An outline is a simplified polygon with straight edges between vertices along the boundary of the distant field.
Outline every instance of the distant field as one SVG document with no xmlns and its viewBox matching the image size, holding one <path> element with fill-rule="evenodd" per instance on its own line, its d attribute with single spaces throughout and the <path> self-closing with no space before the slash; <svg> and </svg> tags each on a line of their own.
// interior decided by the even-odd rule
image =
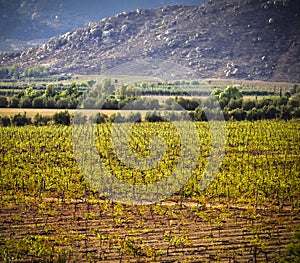
<svg viewBox="0 0 300 263">
<path fill-rule="evenodd" d="M 128 84 L 138 82 L 147 82 L 151 83 L 166 82 L 160 78 L 149 76 L 138 76 L 116 75 L 73 75 L 72 79 L 67 80 L 53 81 L 54 80 L 45 81 L 25 80 L 14 82 L 4 82 L 0 80 L 0 85 L 9 85 L 13 86 L 24 85 L 32 85 L 35 83 L 39 84 L 60 83 L 68 84 L 74 82 L 82 82 L 92 80 L 101 82 L 103 79 L 109 78 L 113 80 L 117 80 L 120 85 L 124 84 Z M 269 89 L 280 88 L 280 86 L 284 90 L 292 88 L 295 84 L 300 86 L 300 83 L 279 82 L 275 82 L 256 80 L 229 79 L 228 79 L 197 79 L 203 83 L 207 83 L 208 86 L 213 87 L 225 87 L 229 85 L 240 85 L 246 88 L 254 88 L 259 89 L 264 88 Z M 169 80 L 171 83 L 177 80 Z M 177 81 L 181 81 L 179 78 Z M 190 79 L 186 81 L 191 81 Z"/>
<path fill-rule="evenodd" d="M 275 88 L 279 87 L 286 88 L 292 88 L 296 83 L 296 85 L 300 85 L 300 83 L 279 82 L 274 82 L 258 80 L 251 80 L 233 79 L 204 79 L 202 80 L 212 85 L 220 86 L 235 85 L 239 85 L 249 87 L 254 87 L 258 88 L 260 87 Z"/>
<path fill-rule="evenodd" d="M 98 81 L 100 82 L 104 80 L 105 79 L 109 78 L 113 80 L 117 79 L 119 84 L 128 84 L 136 82 L 146 82 L 153 83 L 160 82 L 163 80 L 157 77 L 147 76 L 136 76 L 116 75 L 75 75 L 73 78 L 73 80 L 85 81 L 92 80 Z"/>
<path fill-rule="evenodd" d="M 117 79 L 119 84 L 128 84 L 136 82 L 146 82 L 153 83 L 162 82 L 162 79 L 156 77 L 146 76 L 126 76 L 114 75 L 116 76 L 108 75 L 75 75 L 71 78 L 73 79 L 54 81 L 52 80 L 46 81 L 26 80 L 28 79 L 18 81 L 16 82 L 6 82 L 0 80 L 0 87 L 1 85 L 12 86 L 17 86 L 39 84 L 51 84 L 58 83 L 69 84 L 73 82 L 81 82 L 88 81 L 92 80 L 97 82 L 101 82 L 105 79 L 109 78 L 113 80 L 113 81 Z"/>
</svg>

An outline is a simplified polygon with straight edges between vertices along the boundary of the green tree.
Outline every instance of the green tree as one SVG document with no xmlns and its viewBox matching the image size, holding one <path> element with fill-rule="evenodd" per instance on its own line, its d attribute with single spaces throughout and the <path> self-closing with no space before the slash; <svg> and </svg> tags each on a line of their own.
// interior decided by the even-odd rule
<svg viewBox="0 0 300 263">
<path fill-rule="evenodd" d="M 109 94 L 113 94 L 114 90 L 115 92 L 115 87 L 112 83 L 111 79 L 104 79 L 102 83 L 101 88 L 102 92 L 107 95 Z"/>
<path fill-rule="evenodd" d="M 240 121 L 244 120 L 246 116 L 246 112 L 242 109 L 238 108 L 235 108 L 235 109 L 229 112 L 229 116 L 233 117 L 235 120 Z"/>
<path fill-rule="evenodd" d="M 6 97 L 2 96 L 0 96 L 0 108 L 6 108 L 8 105 L 8 101 Z"/>
<path fill-rule="evenodd" d="M 52 84 L 48 84 L 46 87 L 46 89 L 44 95 L 47 97 L 53 97 L 57 94 L 55 90 L 53 85 Z"/>
<path fill-rule="evenodd" d="M 194 110 L 199 106 L 198 102 L 194 99 L 186 99 L 181 97 L 177 99 L 177 103 L 182 107 L 187 110 Z"/>
<path fill-rule="evenodd" d="M 31 124 L 31 118 L 28 117 L 27 118 L 26 113 L 21 114 L 19 113 L 13 116 L 11 121 L 13 125 L 18 126 L 22 126 Z"/>
<path fill-rule="evenodd" d="M 87 116 L 81 113 L 76 113 L 73 118 L 73 120 L 74 124 L 78 125 L 80 124 L 82 125 L 86 123 L 87 121 Z"/>
<path fill-rule="evenodd" d="M 118 123 L 124 122 L 124 120 L 120 113 L 113 113 L 113 114 L 109 116 L 108 121 L 109 122 L 111 123 L 116 121 L 117 119 L 118 121 Z"/>
<path fill-rule="evenodd" d="M 174 111 L 170 112 L 169 111 L 165 111 L 163 116 L 164 116 L 165 119 L 171 121 L 178 121 L 184 116 L 180 116 L 180 115 L 175 113 Z M 194 115 L 190 116 L 192 115 L 188 115 L 192 118 L 194 118 Z"/>
<path fill-rule="evenodd" d="M 262 119 L 262 115 L 261 111 L 254 107 L 255 108 L 253 108 L 249 111 L 246 113 L 246 119 L 250 121 L 253 121 Z"/>
<path fill-rule="evenodd" d="M 9 107 L 12 108 L 18 108 L 20 105 L 19 106 L 20 100 L 17 96 L 13 96 L 13 98 L 12 96 L 9 102 Z"/>
<path fill-rule="evenodd" d="M 204 111 L 203 107 L 199 107 L 201 106 L 197 107 L 195 110 L 194 119 L 196 121 L 207 121 L 207 118 Z"/>
<path fill-rule="evenodd" d="M 173 98 L 169 98 L 165 100 L 164 105 L 166 107 L 163 107 L 167 110 L 171 110 L 175 109 L 175 102 Z"/>
<path fill-rule="evenodd" d="M 0 79 L 8 79 L 9 77 L 8 71 L 9 73 L 9 71 L 7 67 L 1 67 L 0 70 Z"/>
<path fill-rule="evenodd" d="M 163 117 L 159 116 L 161 115 L 155 111 L 153 112 L 147 112 L 145 116 L 145 121 L 150 122 L 162 122 L 164 121 Z"/>
<path fill-rule="evenodd" d="M 55 108 L 56 106 L 56 104 L 55 99 L 50 97 L 51 98 L 46 98 L 45 101 L 45 106 L 48 108 Z"/>
<path fill-rule="evenodd" d="M 200 82 L 197 80 L 192 80 L 190 84 L 193 85 L 200 85 Z"/>
<path fill-rule="evenodd" d="M 31 100 L 36 97 L 40 95 L 40 94 L 37 93 L 33 88 L 34 87 L 30 87 L 26 89 L 25 88 L 24 95 L 24 96 L 29 97 Z"/>
<path fill-rule="evenodd" d="M 218 102 L 216 99 L 217 98 L 211 97 L 209 97 L 209 98 L 203 101 L 203 106 L 208 109 L 213 109 L 217 108 Z"/>
<path fill-rule="evenodd" d="M 300 118 L 300 107 L 296 107 L 298 108 L 294 108 L 292 112 L 293 113 L 291 113 L 293 118 Z"/>
<path fill-rule="evenodd" d="M 98 124 L 107 122 L 108 120 L 108 116 L 105 114 L 102 113 L 98 113 L 93 117 L 92 121 Z"/>
<path fill-rule="evenodd" d="M 227 106 L 229 110 L 232 110 L 237 109 L 242 107 L 242 104 L 243 100 L 241 99 L 237 99 L 231 98 L 229 101 Z"/>
<path fill-rule="evenodd" d="M 275 103 L 274 102 L 271 98 L 262 98 L 264 99 L 257 100 L 256 103 L 256 107 L 257 109 L 261 109 L 265 107 L 265 106 L 269 106 Z"/>
<path fill-rule="evenodd" d="M 145 89 L 149 87 L 149 83 L 143 82 L 142 84 L 141 82 L 141 86 L 144 90 Z"/>
<path fill-rule="evenodd" d="M 35 108 L 44 108 L 45 106 L 45 101 L 44 97 L 41 96 L 39 97 L 34 98 L 32 102 L 32 106 Z"/>
<path fill-rule="evenodd" d="M 281 106 L 280 109 L 280 119 L 287 120 L 291 119 L 291 111 L 290 111 L 291 109 L 289 107 L 285 106 Z"/>
<path fill-rule="evenodd" d="M 255 101 L 252 100 L 248 100 L 244 99 L 242 103 L 242 108 L 246 111 L 248 111 L 255 107 Z"/>
<path fill-rule="evenodd" d="M 132 112 L 127 116 L 126 121 L 131 122 L 141 122 L 142 116 L 141 118 L 141 114 L 138 112 Z"/>
<path fill-rule="evenodd" d="M 96 98 L 91 97 L 89 96 L 88 98 L 84 99 L 83 103 L 81 104 L 83 104 L 83 108 L 87 109 L 91 109 L 96 108 Z"/>
<path fill-rule="evenodd" d="M 299 93 L 300 89 L 299 91 L 299 88 L 297 84 L 294 84 L 294 85 L 290 92 L 291 95 L 298 93 Z"/>
<path fill-rule="evenodd" d="M 157 99 L 145 99 L 144 102 L 144 107 L 145 105 L 144 109 L 158 109 L 160 107 L 159 102 Z"/>
<path fill-rule="evenodd" d="M 50 122 L 51 118 L 50 116 L 44 116 L 38 113 L 34 116 L 33 123 L 36 126 L 43 126 L 47 125 Z"/>
<path fill-rule="evenodd" d="M 228 104 L 230 99 L 226 97 L 221 97 L 223 98 L 219 98 L 219 102 L 221 109 L 224 109 Z"/>
<path fill-rule="evenodd" d="M 1 126 L 10 126 L 11 125 L 11 121 L 9 117 L 7 116 L 0 116 L 0 122 Z"/>
<path fill-rule="evenodd" d="M 70 102 L 70 99 L 68 98 L 60 98 L 56 103 L 56 107 L 62 109 L 67 109 Z"/>
<path fill-rule="evenodd" d="M 68 108 L 70 109 L 74 109 L 78 106 L 79 100 L 79 98 L 77 98 L 71 97 L 69 101 Z"/>
<path fill-rule="evenodd" d="M 241 99 L 243 97 L 242 93 L 238 87 L 233 85 L 226 87 L 224 91 L 220 93 L 219 97 L 220 99 L 224 97 L 228 98 L 229 100 L 232 99 Z"/>
<path fill-rule="evenodd" d="M 214 96 L 218 98 L 220 96 L 221 92 L 222 92 L 220 88 L 216 88 L 211 92 L 211 96 Z"/>
<path fill-rule="evenodd" d="M 278 106 L 287 105 L 288 99 L 287 97 L 283 96 L 279 97 L 274 97 L 273 100 L 273 104 L 277 105 Z"/>
<path fill-rule="evenodd" d="M 128 106 L 133 105 L 134 105 L 134 108 L 137 109 L 138 109 L 137 104 L 136 106 L 137 101 L 141 102 L 141 100 L 136 100 L 135 98 L 131 97 L 127 97 L 123 99 L 120 99 L 118 102 L 118 108 L 121 109 L 125 106 L 127 105 L 128 110 L 130 107 Z M 132 101 L 132 104 L 131 103 Z"/>
<path fill-rule="evenodd" d="M 65 91 L 65 94 L 63 95 L 68 96 L 72 96 L 77 97 L 78 95 L 78 88 L 76 87 L 76 83 L 74 82 L 70 85 L 69 85 Z"/>
<path fill-rule="evenodd" d="M 287 105 L 293 108 L 295 108 L 300 106 L 300 93 L 298 93 L 290 97 L 287 103 Z"/>
<path fill-rule="evenodd" d="M 23 73 L 24 77 L 33 78 L 40 78 L 47 77 L 49 74 L 48 70 L 43 66 L 39 65 L 37 65 L 32 67 L 26 68 L 25 68 Z"/>
<path fill-rule="evenodd" d="M 224 89 L 224 91 L 220 92 L 220 89 L 215 89 L 212 93 L 213 96 L 218 98 L 221 108 L 223 109 L 229 104 L 230 100 L 233 107 L 233 105 L 235 100 L 241 101 L 243 97 L 242 93 L 237 86 L 231 85 Z M 232 108 L 230 109 L 235 109 L 233 108 Z"/>
<path fill-rule="evenodd" d="M 117 109 L 119 108 L 119 104 L 118 100 L 114 99 L 109 99 L 107 100 L 106 100 L 103 106 L 103 109 Z"/>
<path fill-rule="evenodd" d="M 16 80 L 17 78 L 18 80 L 20 76 L 19 67 L 17 65 L 12 65 L 14 66 L 9 67 L 8 73 L 10 78 Z"/>
<path fill-rule="evenodd" d="M 71 121 L 71 117 L 68 111 L 60 111 L 62 112 L 58 112 L 53 115 L 53 120 L 55 124 L 60 125 L 70 125 Z"/>
<path fill-rule="evenodd" d="M 273 119 L 277 117 L 278 113 L 277 108 L 273 105 L 269 105 L 271 106 L 265 106 L 263 109 L 263 110 L 265 114 L 264 114 L 266 119 Z"/>
<path fill-rule="evenodd" d="M 31 98 L 27 96 L 23 96 L 20 100 L 19 104 L 21 108 L 31 108 L 32 106 L 32 100 Z"/>
<path fill-rule="evenodd" d="M 14 66 L 6 67 L 1 67 L 0 70 L 0 79 L 12 79 L 14 80 L 19 79 L 20 75 L 19 69 L 17 65 L 12 65 Z"/>
</svg>

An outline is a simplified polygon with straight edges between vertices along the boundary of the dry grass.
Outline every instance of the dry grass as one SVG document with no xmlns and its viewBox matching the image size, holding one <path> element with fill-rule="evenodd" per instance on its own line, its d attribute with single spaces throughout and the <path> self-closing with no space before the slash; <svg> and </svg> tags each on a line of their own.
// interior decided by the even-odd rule
<svg viewBox="0 0 300 263">
<path fill-rule="evenodd" d="M 25 112 L 28 117 L 34 117 L 37 113 L 48 116 L 52 115 L 59 111 L 63 111 L 60 109 L 42 109 L 24 108 L 1 108 L 0 111 L 0 115 L 3 116 L 12 116 L 19 113 L 23 114 Z M 73 113 L 75 111 L 73 110 L 67 110 L 71 113 Z"/>
<path fill-rule="evenodd" d="M 23 108 L 0 108 L 0 116 L 12 116 L 19 113 L 23 114 L 25 111 L 27 116 L 32 118 L 38 113 L 45 116 L 51 116 L 60 111 L 65 111 L 62 109 L 43 109 Z M 136 112 L 137 111 L 130 110 L 86 110 L 87 115 L 91 115 L 95 114 L 99 112 L 103 113 L 109 116 L 115 113 L 119 113 L 124 116 L 128 115 L 132 112 Z M 144 117 L 147 111 L 148 110 L 137 110 L 141 113 L 142 117 Z M 76 111 L 75 109 L 69 109 L 68 112 L 73 115 Z"/>
</svg>

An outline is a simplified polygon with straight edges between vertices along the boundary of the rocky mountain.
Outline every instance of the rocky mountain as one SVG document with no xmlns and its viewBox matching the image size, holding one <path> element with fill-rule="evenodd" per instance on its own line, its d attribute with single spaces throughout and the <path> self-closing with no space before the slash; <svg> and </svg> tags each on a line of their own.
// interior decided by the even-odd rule
<svg viewBox="0 0 300 263">
<path fill-rule="evenodd" d="M 161 64 L 170 65 L 179 65 L 196 73 L 199 78 L 238 78 L 280 81 L 300 82 L 300 6 L 298 0 L 212 0 L 200 6 L 169 6 L 157 9 L 145 9 L 120 13 L 113 17 L 103 19 L 99 22 L 89 23 L 86 27 L 80 28 L 51 39 L 45 44 L 17 54 L 1 54 L 1 66 L 16 64 L 23 68 L 38 64 L 46 65 L 52 73 L 67 73 L 96 74 L 116 68 L 119 74 L 156 74 L 164 70 L 159 68 Z M 171 68 L 174 74 L 163 72 L 170 78 L 177 78 L 181 67 Z M 149 69 L 146 73 L 145 66 Z"/>
<path fill-rule="evenodd" d="M 91 21 L 97 21 L 105 17 L 109 17 L 119 12 L 126 10 L 134 10 L 137 8 L 156 8 L 166 4 L 183 3 L 189 5 L 197 5 L 202 4 L 204 0 L 138 0 L 125 1 L 121 0 L 113 0 L 109 1 L 93 0 L 62 0 L 0 0 L 0 51 L 17 51 L 24 50 L 30 47 L 35 46 L 39 43 L 44 43 L 50 38 L 67 32 L 82 26 Z"/>
</svg>

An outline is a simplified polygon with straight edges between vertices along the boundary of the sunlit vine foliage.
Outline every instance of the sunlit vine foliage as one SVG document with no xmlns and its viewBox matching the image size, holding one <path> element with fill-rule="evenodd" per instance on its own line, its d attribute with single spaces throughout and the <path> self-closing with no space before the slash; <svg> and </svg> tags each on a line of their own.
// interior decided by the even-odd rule
<svg viewBox="0 0 300 263">
<path fill-rule="evenodd" d="M 282 204 L 287 201 L 297 202 L 299 194 L 299 138 L 300 124 L 297 120 L 287 122 L 283 121 L 227 122 L 227 142 L 225 157 L 214 180 L 207 189 L 205 193 L 200 191 L 198 182 L 203 175 L 210 152 L 211 139 L 209 133 L 209 124 L 204 122 L 197 123 L 200 139 L 198 164 L 189 181 L 180 192 L 183 196 L 196 198 L 204 194 L 209 197 L 215 197 L 256 204 L 268 202 L 273 202 Z M 1 139 L 0 157 L 1 167 L 1 173 L 0 188 L 3 193 L 33 196 L 41 195 L 71 198 L 82 197 L 94 190 L 92 186 L 88 186 L 74 158 L 72 144 L 72 128 L 63 126 L 51 126 L 47 127 L 4 127 L 0 129 Z M 112 146 L 110 134 L 111 124 L 106 123 L 97 126 L 96 133 L 96 144 L 101 158 L 113 175 L 132 184 L 143 184 L 152 183 L 169 175 L 176 165 L 180 156 L 180 137 L 171 123 L 138 123 L 133 125 L 129 145 L 138 157 L 147 157 L 150 152 L 150 138 L 155 135 L 159 135 L 166 144 L 167 151 L 155 168 L 143 171 L 126 166 L 117 157 Z M 123 124 L 119 124 L 120 132 Z"/>
</svg>

